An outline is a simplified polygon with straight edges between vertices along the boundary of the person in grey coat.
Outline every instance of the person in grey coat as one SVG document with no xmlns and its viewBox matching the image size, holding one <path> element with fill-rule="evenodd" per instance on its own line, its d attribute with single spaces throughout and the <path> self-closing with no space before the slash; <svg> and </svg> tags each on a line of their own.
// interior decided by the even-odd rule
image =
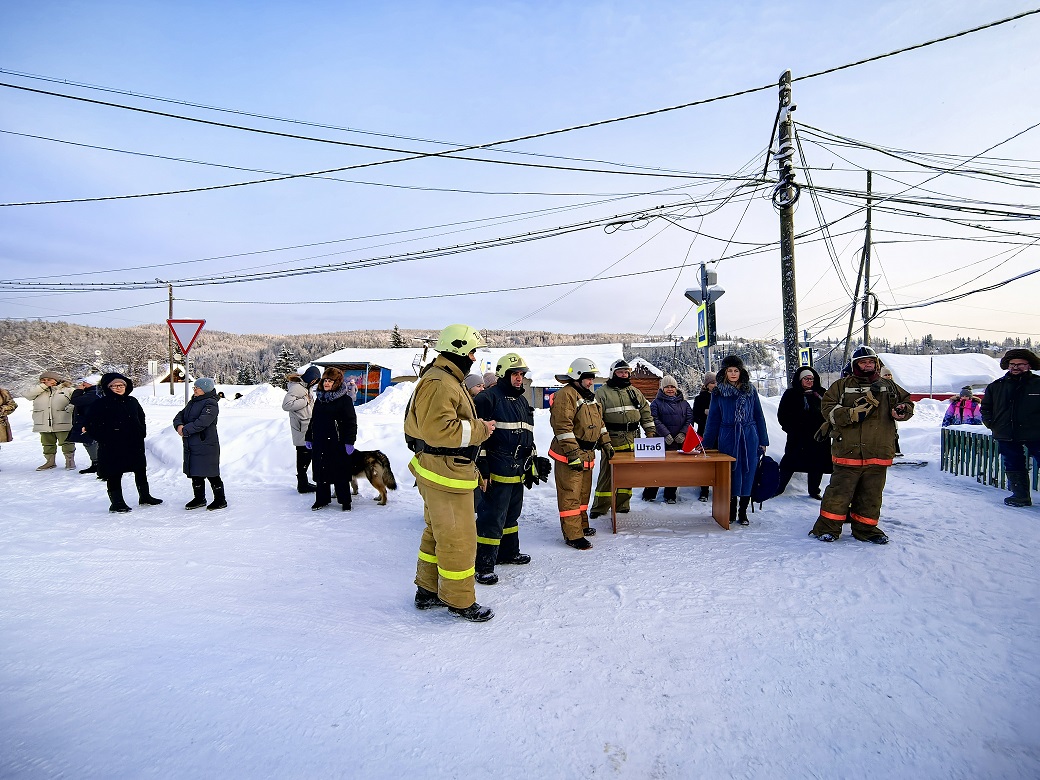
<svg viewBox="0 0 1040 780">
<path fill-rule="evenodd" d="M 315 492 L 316 486 L 308 481 L 307 470 L 312 462 L 312 454 L 305 444 L 305 435 L 313 413 L 314 399 L 311 390 L 321 377 L 321 370 L 316 366 L 310 366 L 302 375 L 294 374 L 287 376 L 287 391 L 282 403 L 282 409 L 289 413 L 289 420 L 292 442 L 296 450 L 297 491 L 302 494 Z"/>
<path fill-rule="evenodd" d="M 193 396 L 185 407 L 175 417 L 173 423 L 178 435 L 182 437 L 184 454 L 183 471 L 192 480 L 193 498 L 184 507 L 189 510 L 205 506 L 210 510 L 227 508 L 224 486 L 219 474 L 220 448 L 217 426 L 219 404 L 213 379 L 205 377 L 194 381 Z M 205 495 L 205 481 L 208 477 L 213 493 L 213 501 L 207 505 Z"/>
</svg>

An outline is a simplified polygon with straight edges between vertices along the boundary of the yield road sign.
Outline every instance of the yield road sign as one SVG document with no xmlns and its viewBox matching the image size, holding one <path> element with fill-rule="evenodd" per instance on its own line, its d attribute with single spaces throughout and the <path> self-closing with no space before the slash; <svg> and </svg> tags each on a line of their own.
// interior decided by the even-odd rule
<svg viewBox="0 0 1040 780">
<path fill-rule="evenodd" d="M 206 321 L 197 319 L 168 319 L 167 323 L 183 354 L 186 356 L 203 328 Z"/>
</svg>

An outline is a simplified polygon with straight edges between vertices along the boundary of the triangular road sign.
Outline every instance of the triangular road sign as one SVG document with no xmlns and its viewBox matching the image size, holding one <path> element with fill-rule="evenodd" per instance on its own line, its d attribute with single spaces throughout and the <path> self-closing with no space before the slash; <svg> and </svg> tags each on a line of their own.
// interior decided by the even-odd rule
<svg viewBox="0 0 1040 780">
<path fill-rule="evenodd" d="M 190 319 L 168 319 L 167 323 L 183 354 L 186 356 L 203 328 L 205 324 L 206 320 Z"/>
</svg>

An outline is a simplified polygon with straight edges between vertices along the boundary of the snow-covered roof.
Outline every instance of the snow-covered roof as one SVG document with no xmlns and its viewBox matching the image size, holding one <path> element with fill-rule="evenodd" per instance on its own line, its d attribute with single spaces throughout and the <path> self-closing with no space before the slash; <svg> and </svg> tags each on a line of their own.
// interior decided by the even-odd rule
<svg viewBox="0 0 1040 780">
<path fill-rule="evenodd" d="M 642 367 L 657 377 L 663 377 L 664 372 L 651 363 L 639 357 L 636 357 L 628 361 L 632 368 Z"/>
<path fill-rule="evenodd" d="M 390 370 L 392 376 L 414 375 L 413 362 L 416 358 L 422 356 L 422 347 L 406 347 L 397 349 L 387 348 L 345 348 L 316 359 L 312 363 L 321 365 L 336 364 L 372 364 Z M 303 366 L 300 371 L 305 370 L 307 366 Z"/>
<path fill-rule="evenodd" d="M 889 353 L 879 353 L 880 360 L 892 370 L 894 380 L 902 387 L 911 393 L 957 393 L 962 386 L 971 385 L 977 388 L 983 387 L 1006 373 L 1000 369 L 998 360 L 988 355 L 975 353 L 932 355 L 909 355 Z"/>
</svg>

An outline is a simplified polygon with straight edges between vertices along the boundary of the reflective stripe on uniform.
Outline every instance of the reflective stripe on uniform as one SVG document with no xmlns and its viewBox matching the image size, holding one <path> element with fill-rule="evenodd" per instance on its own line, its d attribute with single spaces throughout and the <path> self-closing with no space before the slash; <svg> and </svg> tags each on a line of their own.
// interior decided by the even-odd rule
<svg viewBox="0 0 1040 780">
<path fill-rule="evenodd" d="M 482 544 L 494 546 L 499 546 L 502 540 L 496 539 L 482 537 L 478 536 L 477 539 L 478 544 Z"/>
<path fill-rule="evenodd" d="M 880 466 L 892 466 L 894 460 L 890 459 L 875 458 L 863 459 L 857 459 L 832 457 L 833 464 L 851 467 L 859 467 L 875 465 Z"/>
<path fill-rule="evenodd" d="M 841 515 L 821 510 L 820 513 L 821 516 L 830 520 L 841 522 L 844 522 L 846 519 L 846 515 Z"/>
<path fill-rule="evenodd" d="M 630 451 L 634 450 L 634 443 L 628 443 L 626 444 L 622 444 L 615 447 L 614 446 L 615 452 L 619 452 Z"/>
<path fill-rule="evenodd" d="M 624 413 L 630 411 L 638 411 L 637 407 L 629 405 L 630 406 L 623 406 L 607 408 L 604 409 L 604 415 L 608 414 L 617 413 Z"/>
<path fill-rule="evenodd" d="M 624 495 L 631 495 L 633 492 L 631 488 L 619 488 L 615 491 L 619 496 Z M 594 494 L 595 497 L 600 498 L 610 498 L 612 494 L 608 491 L 609 492 L 604 492 L 596 491 Z"/>
<path fill-rule="evenodd" d="M 437 564 L 437 556 L 432 554 L 426 553 L 420 550 L 418 554 L 419 560 L 429 563 L 433 564 Z"/>
<path fill-rule="evenodd" d="M 525 430 L 533 432 L 534 430 L 534 426 L 525 422 L 500 422 L 496 421 L 496 430 Z"/>
<path fill-rule="evenodd" d="M 874 526 L 878 526 L 879 520 L 875 518 L 869 518 L 850 512 L 849 515 L 850 519 L 854 520 L 861 523 Z"/>
<path fill-rule="evenodd" d="M 462 571 L 452 571 L 446 570 L 438 566 L 438 574 L 446 579 L 455 580 L 462 580 L 471 577 L 475 574 L 475 566 Z"/>
<path fill-rule="evenodd" d="M 492 473 L 489 478 L 492 482 L 507 483 L 511 483 L 513 484 L 523 482 L 523 476 L 505 476 Z"/>
<path fill-rule="evenodd" d="M 470 421 L 466 420 L 460 420 L 462 431 L 462 442 L 460 446 L 462 448 L 469 447 L 472 435 L 472 427 Z"/>
<path fill-rule="evenodd" d="M 448 487 L 472 490 L 478 486 L 478 479 L 467 480 L 456 479 L 443 476 L 422 467 L 418 460 L 418 456 L 414 456 L 410 464 L 416 473 L 428 481 Z"/>
<path fill-rule="evenodd" d="M 503 534 L 518 534 L 518 525 L 513 526 L 509 527 L 503 529 Z"/>
<path fill-rule="evenodd" d="M 560 440 L 576 440 L 576 435 L 572 432 L 563 432 L 565 433 L 556 434 L 556 438 Z"/>
<path fill-rule="evenodd" d="M 574 510 L 560 511 L 560 518 L 567 517 L 576 516 L 581 515 L 582 509 L 578 509 Z"/>
</svg>

